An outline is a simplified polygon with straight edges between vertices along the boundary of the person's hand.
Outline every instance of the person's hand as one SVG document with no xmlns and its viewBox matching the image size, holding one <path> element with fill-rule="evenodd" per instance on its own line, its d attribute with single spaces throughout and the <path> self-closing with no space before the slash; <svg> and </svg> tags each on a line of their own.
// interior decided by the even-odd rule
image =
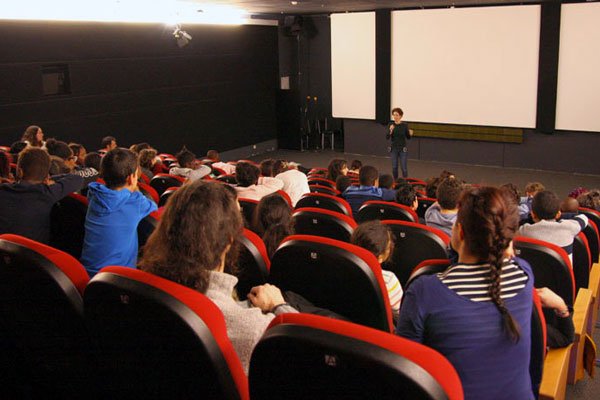
<svg viewBox="0 0 600 400">
<path fill-rule="evenodd" d="M 414 135 L 414 131 L 411 129 L 409 129 L 408 132 L 409 132 L 409 136 L 412 137 Z"/>
<path fill-rule="evenodd" d="M 390 124 L 389 128 L 390 134 L 393 132 L 394 128 L 394 124 L 392 124 L 394 123 Z"/>
<path fill-rule="evenodd" d="M 259 286 L 253 287 L 247 297 L 251 302 L 254 306 L 260 308 L 264 312 L 268 312 L 273 310 L 277 305 L 284 304 L 285 301 L 280 290 L 276 286 L 268 284 Z"/>
<path fill-rule="evenodd" d="M 569 316 L 569 311 L 567 306 L 563 299 L 546 286 L 542 288 L 537 288 L 536 291 L 541 301 L 543 307 L 550 308 L 554 310 L 561 316 Z"/>
</svg>

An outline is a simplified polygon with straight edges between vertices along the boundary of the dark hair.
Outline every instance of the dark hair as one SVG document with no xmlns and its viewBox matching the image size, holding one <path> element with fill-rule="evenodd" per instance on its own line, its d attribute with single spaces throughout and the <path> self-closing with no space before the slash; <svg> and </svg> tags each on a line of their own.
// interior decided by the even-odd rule
<svg viewBox="0 0 600 400">
<path fill-rule="evenodd" d="M 238 162 L 236 166 L 236 179 L 239 187 L 247 187 L 258 183 L 258 179 L 260 175 L 260 171 L 258 167 L 252 164 L 245 162 Z"/>
<path fill-rule="evenodd" d="M 67 167 L 63 158 L 56 156 L 50 156 L 50 160 L 51 160 L 50 164 L 49 175 L 53 176 L 56 175 L 69 173 L 71 172 L 70 168 Z"/>
<path fill-rule="evenodd" d="M 287 237 L 294 234 L 293 228 L 291 225 L 281 224 L 276 224 L 269 226 L 263 234 L 262 239 L 265 245 L 267 252 L 268 257 L 271 258 L 283 240 Z"/>
<path fill-rule="evenodd" d="M 209 150 L 206 155 L 207 158 L 212 160 L 215 161 L 219 161 L 219 153 L 215 150 Z"/>
<path fill-rule="evenodd" d="M 73 156 L 73 152 L 67 143 L 51 138 L 46 141 L 46 147 L 48 154 L 52 156 L 56 156 L 66 161 L 68 159 Z"/>
<path fill-rule="evenodd" d="M 439 176 L 441 180 L 448 178 L 454 178 L 455 176 L 455 174 L 447 170 L 443 170 L 440 174 L 440 176 Z"/>
<path fill-rule="evenodd" d="M 350 169 L 353 170 L 360 170 L 360 169 L 362 166 L 362 162 L 360 160 L 356 159 L 351 162 L 351 166 Z"/>
<path fill-rule="evenodd" d="M 281 173 L 286 171 L 287 169 L 287 162 L 284 160 L 276 160 L 273 165 L 273 176 L 276 176 Z"/>
<path fill-rule="evenodd" d="M 432 177 L 428 179 L 427 179 L 425 188 L 426 196 L 430 198 L 436 198 L 437 194 L 437 189 L 441 181 L 439 177 Z"/>
<path fill-rule="evenodd" d="M 594 207 L 594 200 L 590 192 L 587 192 L 580 194 L 577 198 L 580 207 L 593 209 Z"/>
<path fill-rule="evenodd" d="M 518 227 L 519 219 L 518 208 L 506 192 L 494 187 L 483 187 L 476 189 L 466 190 L 462 195 L 459 201 L 459 208 L 456 223 L 461 225 L 463 231 L 465 244 L 469 252 L 483 262 L 490 264 L 490 275 L 491 283 L 489 291 L 490 297 L 502 316 L 504 328 L 512 340 L 518 341 L 520 336 L 519 327 L 506 307 L 501 296 L 501 273 L 504 255 L 513 238 Z"/>
<path fill-rule="evenodd" d="M 134 153 L 140 154 L 141 151 L 146 149 L 150 149 L 152 148 L 149 143 L 143 142 L 141 143 L 132 145 L 132 151 L 136 152 Z"/>
<path fill-rule="evenodd" d="M 36 147 L 40 147 L 42 146 L 42 142 L 37 140 L 37 132 L 42 129 L 38 126 L 36 125 L 32 125 L 28 127 L 27 127 L 23 134 L 21 141 L 26 141 L 32 146 Z"/>
<path fill-rule="evenodd" d="M 36 147 L 28 147 L 19 153 L 17 165 L 17 169 L 22 174 L 21 179 L 27 181 L 42 181 L 48 177 L 50 166 L 50 157 L 46 151 Z"/>
<path fill-rule="evenodd" d="M 519 204 L 520 200 L 520 194 L 518 188 L 515 184 L 511 183 L 507 183 L 500 186 L 500 190 L 505 190 L 509 196 L 517 203 L 515 204 Z"/>
<path fill-rule="evenodd" d="M 463 189 L 463 184 L 455 178 L 446 178 L 441 181 L 436 191 L 436 198 L 439 204 L 443 209 L 450 210 L 457 208 L 457 204 Z"/>
<path fill-rule="evenodd" d="M 347 167 L 347 161 L 343 159 L 334 159 L 329 163 L 328 168 L 327 179 L 334 181 L 336 181 L 338 176 L 343 175 L 340 171 L 346 167 Z"/>
<path fill-rule="evenodd" d="M 179 167 L 184 168 L 190 168 L 190 164 L 191 166 L 196 158 L 196 155 L 190 151 L 184 146 L 179 153 L 176 154 L 177 162 L 178 160 Z"/>
<path fill-rule="evenodd" d="M 157 155 L 157 151 L 156 150 L 151 148 L 147 148 L 140 151 L 138 156 L 139 160 L 140 167 L 148 169 L 151 169 L 153 166 L 153 162 L 155 159 Z"/>
<path fill-rule="evenodd" d="M 336 188 L 339 192 L 343 193 L 348 187 L 352 185 L 352 180 L 349 176 L 341 175 L 337 177 L 336 182 Z"/>
<path fill-rule="evenodd" d="M 397 187 L 395 199 L 397 203 L 410 207 L 412 207 L 416 198 L 416 192 L 414 188 L 411 184 L 405 182 L 401 184 Z"/>
<path fill-rule="evenodd" d="M 554 220 L 556 216 L 560 209 L 560 200 L 554 192 L 544 190 L 536 193 L 532 201 L 532 211 L 539 219 L 548 220 Z"/>
<path fill-rule="evenodd" d="M 561 212 L 573 213 L 577 213 L 578 211 L 579 206 L 580 206 L 578 201 L 575 198 L 567 196 L 561 203 L 561 204 L 560 208 Z"/>
<path fill-rule="evenodd" d="M 353 244 L 364 248 L 378 257 L 385 253 L 389 246 L 391 246 L 391 250 L 388 256 L 388 260 L 393 253 L 394 239 L 390 229 L 387 225 L 382 224 L 378 219 L 360 224 L 352 233 L 350 241 Z"/>
<path fill-rule="evenodd" d="M 90 167 L 95 169 L 98 171 L 100 171 L 102 157 L 99 153 L 95 152 L 89 152 L 84 159 L 84 166 L 86 167 Z"/>
<path fill-rule="evenodd" d="M 106 153 L 101 162 L 100 171 L 101 176 L 106 183 L 106 186 L 111 189 L 115 189 L 126 185 L 128 177 L 136 172 L 138 168 L 138 160 L 136 154 L 129 150 L 124 148 L 116 148 Z"/>
<path fill-rule="evenodd" d="M 10 153 L 14 155 L 17 155 L 24 149 L 28 146 L 26 142 L 22 141 L 17 141 L 13 143 L 12 142 L 10 149 Z"/>
<path fill-rule="evenodd" d="M 101 148 L 104 149 L 108 146 L 114 141 L 116 142 L 116 141 L 115 137 L 109 136 L 107 136 L 103 138 L 101 142 Z"/>
<path fill-rule="evenodd" d="M 394 184 L 394 179 L 392 175 L 388 174 L 383 174 L 379 176 L 379 187 L 388 189 L 392 189 Z"/>
<path fill-rule="evenodd" d="M 261 235 L 267 250 L 268 256 L 271 257 L 283 239 L 288 236 L 293 234 L 292 221 L 291 215 L 292 211 L 287 201 L 280 195 L 276 193 L 264 197 L 260 200 L 254 213 L 253 230 Z"/>
<path fill-rule="evenodd" d="M 525 188 L 526 193 L 532 193 L 541 191 L 545 190 L 545 188 L 543 184 L 539 182 L 530 182 L 529 184 L 528 182 Z"/>
<path fill-rule="evenodd" d="M 74 156 L 79 157 L 81 152 L 84 148 L 81 144 L 75 143 L 69 143 L 68 146 L 71 150 Z"/>
<path fill-rule="evenodd" d="M 272 177 L 273 175 L 273 166 L 276 160 L 272 159 L 266 159 L 262 161 L 261 161 L 259 166 L 260 170 L 262 176 L 268 177 Z"/>
<path fill-rule="evenodd" d="M 364 186 L 374 186 L 375 182 L 379 176 L 378 170 L 372 166 L 367 165 L 362 167 L 359 173 L 359 183 Z"/>
<path fill-rule="evenodd" d="M 0 178 L 9 178 L 10 176 L 10 160 L 8 155 L 4 151 L 0 151 Z"/>
<path fill-rule="evenodd" d="M 139 262 L 140 269 L 159 276 L 203 293 L 207 290 L 210 277 L 209 272 L 218 266 L 225 251 L 231 246 L 227 255 L 227 259 L 235 259 L 237 255 L 235 240 L 242 232 L 243 222 L 235 194 L 224 185 L 216 182 L 198 180 L 183 186 L 171 196 L 158 225 L 146 243 L 142 258 Z"/>
<path fill-rule="evenodd" d="M 402 118 L 403 114 L 404 114 L 402 109 L 397 107 L 398 108 L 393 108 L 392 111 L 392 115 L 395 112 L 397 112 Z"/>
</svg>

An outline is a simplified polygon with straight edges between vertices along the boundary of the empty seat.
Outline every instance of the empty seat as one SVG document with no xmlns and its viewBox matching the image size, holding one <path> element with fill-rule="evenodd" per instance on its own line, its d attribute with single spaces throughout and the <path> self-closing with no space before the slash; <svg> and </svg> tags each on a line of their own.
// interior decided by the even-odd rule
<svg viewBox="0 0 600 400">
<path fill-rule="evenodd" d="M 297 234 L 301 234 L 321 236 L 343 241 L 348 242 L 353 232 L 357 225 L 353 219 L 344 214 L 324 209 L 307 207 L 298 209 L 293 212 L 292 217 L 294 224 L 294 229 Z"/>
<path fill-rule="evenodd" d="M 573 261 L 573 271 L 575 279 L 576 288 L 577 292 L 581 288 L 587 288 L 589 283 L 589 276 L 592 265 L 591 254 L 587 239 L 583 232 L 581 232 L 574 238 L 573 247 L 573 255 L 572 253 Z"/>
<path fill-rule="evenodd" d="M 418 217 L 414 210 L 409 207 L 393 202 L 375 200 L 371 200 L 364 203 L 360 208 L 358 214 L 354 217 L 358 223 L 374 220 L 398 220 L 412 222 L 418 222 Z"/>
<path fill-rule="evenodd" d="M 50 216 L 50 246 L 63 251 L 78 259 L 81 257 L 82 250 L 85 233 L 85 222 L 88 205 L 88 200 L 86 197 L 73 193 L 62 199 L 53 206 Z"/>
<path fill-rule="evenodd" d="M 433 259 L 447 259 L 448 255 L 447 251 L 450 241 L 449 237 L 441 230 L 417 223 L 402 221 L 386 220 L 382 222 L 390 227 L 395 239 L 395 245 L 393 254 L 390 261 L 386 265 L 385 269 L 389 269 L 395 273 L 403 287 L 407 282 L 410 275 L 415 267 L 424 260 Z"/>
<path fill-rule="evenodd" d="M 390 304 L 380 266 L 373 254 L 360 247 L 332 239 L 306 235 L 293 235 L 285 239 L 272 257 L 269 281 L 284 291 L 289 290 L 301 295 L 316 306 L 330 310 L 355 322 L 390 332 L 393 328 Z"/>
<path fill-rule="evenodd" d="M 185 182 L 185 178 L 173 175 L 165 174 L 157 174 L 151 179 L 150 186 L 156 190 L 158 196 L 162 195 L 168 188 L 176 186 L 181 186 Z"/>
<path fill-rule="evenodd" d="M 238 271 L 236 275 L 238 278 L 238 283 L 235 287 L 240 300 L 245 300 L 249 292 L 252 287 L 267 283 L 270 266 L 270 262 L 265 245 L 261 238 L 255 233 L 245 228 L 243 234 L 239 239 L 241 247 L 238 262 Z"/>
<path fill-rule="evenodd" d="M 162 207 L 166 205 L 167 201 L 172 194 L 178 189 L 179 189 L 179 186 L 174 186 L 176 187 L 171 187 L 165 190 L 160 197 L 158 204 L 158 207 Z"/>
<path fill-rule="evenodd" d="M 425 214 L 428 208 L 437 201 L 436 199 L 427 197 L 418 197 L 418 207 L 416 212 L 419 218 L 425 218 Z"/>
<path fill-rule="evenodd" d="M 343 199 L 339 197 L 322 193 L 308 193 L 303 195 L 296 205 L 296 209 L 311 207 L 314 208 L 321 208 L 344 214 L 352 218 L 352 211 L 350 205 Z"/>
<path fill-rule="evenodd" d="M 326 186 L 331 188 L 334 189 L 336 188 L 336 184 L 335 182 L 325 178 L 317 177 L 311 177 L 309 178 L 308 179 L 308 184 L 311 185 L 317 185 Z"/>
<path fill-rule="evenodd" d="M 326 186 L 320 185 L 309 185 L 310 192 L 313 193 L 322 193 L 337 196 L 341 194 L 337 189 Z"/>
<path fill-rule="evenodd" d="M 252 355 L 249 378 L 251 396 L 253 400 L 270 399 L 445 399 L 455 400 L 463 399 L 462 387 L 457 372 L 447 359 L 434 350 L 418 343 L 387 333 L 351 323 L 307 314 L 284 314 L 276 317 L 257 345 Z"/>
<path fill-rule="evenodd" d="M 5 234 L 0 236 L 0 318 L 4 343 L 11 343 L 14 347 L 2 350 L 0 357 L 5 357 L 10 351 L 15 351 L 23 361 L 25 370 L 23 378 L 30 379 L 28 383 L 33 389 L 32 398 L 88 398 L 101 397 L 97 392 L 93 359 L 90 355 L 91 343 L 84 323 L 82 294 L 89 279 L 85 268 L 71 255 L 51 247 L 17 235 Z"/>
<path fill-rule="evenodd" d="M 227 336 L 224 318 L 217 306 L 201 293 L 157 276 L 141 271 L 124 267 L 108 267 L 101 270 L 88 285 L 84 296 L 86 321 L 90 329 L 90 334 L 98 345 L 102 369 L 101 376 L 106 382 L 107 398 L 175 398 L 248 399 L 247 381 L 241 364 L 234 349 Z"/>
<path fill-rule="evenodd" d="M 242 198 L 238 198 L 238 202 L 240 206 L 242 214 L 244 218 L 246 227 L 250 227 L 253 222 L 254 214 L 259 202 L 258 200 Z"/>
</svg>

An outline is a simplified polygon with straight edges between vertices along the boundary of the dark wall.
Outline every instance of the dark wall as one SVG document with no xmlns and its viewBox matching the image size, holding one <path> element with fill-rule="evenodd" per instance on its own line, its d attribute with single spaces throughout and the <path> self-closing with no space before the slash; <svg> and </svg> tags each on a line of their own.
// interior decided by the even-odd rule
<svg viewBox="0 0 600 400">
<path fill-rule="evenodd" d="M 183 26 L 193 39 L 186 48 L 178 48 L 172 35 L 172 28 L 156 24 L 51 23 L 41 22 L 5 22 L 0 23 L 0 96 L 0 144 L 9 144 L 20 137 L 26 126 L 33 124 L 41 125 L 48 137 L 54 136 L 64 140 L 81 142 L 89 149 L 96 149 L 103 136 L 114 135 L 123 146 L 146 140 L 162 151 L 174 152 L 185 144 L 199 155 L 210 148 L 216 148 L 222 151 L 276 138 L 276 115 L 275 108 L 278 68 L 277 28 L 269 26 L 218 27 L 214 26 Z M 69 69 L 71 94 L 44 97 L 42 91 L 42 66 L 66 63 Z"/>
</svg>

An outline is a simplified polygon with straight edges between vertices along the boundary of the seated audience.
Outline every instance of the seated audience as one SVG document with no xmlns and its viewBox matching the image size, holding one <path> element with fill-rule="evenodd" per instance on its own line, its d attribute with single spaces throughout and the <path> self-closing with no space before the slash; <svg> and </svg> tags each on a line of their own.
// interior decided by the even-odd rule
<svg viewBox="0 0 600 400">
<path fill-rule="evenodd" d="M 531 216 L 530 214 L 532 205 L 532 201 L 535 194 L 541 191 L 545 190 L 544 185 L 538 182 L 529 182 L 525 188 L 526 196 L 521 197 L 519 204 L 519 209 L 520 217 L 521 221 L 528 220 L 527 222 L 531 222 Z"/>
<path fill-rule="evenodd" d="M 142 150 L 148 149 L 152 149 L 152 148 L 149 143 L 143 142 L 141 143 L 135 144 L 130 147 L 132 147 L 131 150 L 135 153 L 139 155 Z"/>
<path fill-rule="evenodd" d="M 45 148 L 44 133 L 40 127 L 35 125 L 30 125 L 32 126 L 27 127 L 21 139 L 21 141 L 25 142 L 28 146 Z"/>
<path fill-rule="evenodd" d="M 48 152 L 52 157 L 52 167 L 57 169 L 50 174 L 61 173 L 72 173 L 81 176 L 84 180 L 84 187 L 87 187 L 88 184 L 98 179 L 99 175 L 98 171 L 92 168 L 84 167 L 77 167 L 77 158 L 73 153 L 72 149 L 64 142 L 53 139 L 49 139 L 46 143 L 46 148 Z M 58 156 L 59 160 L 53 158 Z"/>
<path fill-rule="evenodd" d="M 382 200 L 383 192 L 378 186 L 378 178 L 379 174 L 377 169 L 372 166 L 363 166 L 360 171 L 359 178 L 360 186 L 350 186 L 342 193 L 342 197 L 350 204 L 353 214 L 356 215 L 364 202 L 371 200 Z"/>
<path fill-rule="evenodd" d="M 99 172 L 101 163 L 102 157 L 99 153 L 95 152 L 89 152 L 84 159 L 84 167 L 88 168 L 92 168 Z"/>
<path fill-rule="evenodd" d="M 447 178 L 441 181 L 437 189 L 436 196 L 437 201 L 428 208 L 425 214 L 425 221 L 427 225 L 441 230 L 451 237 L 453 226 L 457 216 L 457 203 L 463 189 L 463 185 L 455 178 Z"/>
<path fill-rule="evenodd" d="M 135 268 L 138 254 L 138 242 L 137 227 L 139 222 L 149 214 L 157 209 L 156 204 L 137 190 L 139 168 L 137 156 L 129 150 L 121 148 L 117 148 L 108 152 L 103 158 L 101 164 L 101 173 L 106 185 L 95 182 L 89 184 L 88 196 L 89 202 L 88 211 L 85 222 L 85 234 L 81 260 L 91 278 L 102 268 L 109 265 L 125 266 Z"/>
<path fill-rule="evenodd" d="M 275 177 L 283 182 L 283 190 L 289 195 L 292 202 L 292 206 L 295 206 L 299 199 L 305 194 L 310 192 L 307 176 L 298 170 L 295 164 L 286 162 L 282 160 L 276 160 L 273 165 L 273 173 Z"/>
<path fill-rule="evenodd" d="M 572 318 L 572 309 L 569 309 L 563 299 L 547 287 L 535 289 L 542 303 L 542 307 L 554 310 L 555 318 L 551 319 L 546 318 L 547 342 L 547 346 L 551 348 L 556 348 L 565 347 L 574 341 L 574 326 Z"/>
<path fill-rule="evenodd" d="M 600 191 L 596 189 L 593 189 L 581 194 L 577 197 L 580 207 L 587 208 L 595 210 L 600 211 Z"/>
<path fill-rule="evenodd" d="M 437 193 L 437 189 L 441 181 L 442 180 L 438 177 L 433 177 L 428 179 L 427 178 L 425 190 L 426 194 L 426 197 L 431 198 L 436 198 Z"/>
<path fill-rule="evenodd" d="M 588 217 L 582 214 L 576 215 L 571 219 L 566 219 L 558 220 L 561 218 L 560 205 L 560 201 L 554 192 L 544 190 L 539 192 L 533 197 L 531 215 L 534 222 L 533 224 L 526 223 L 519 228 L 519 235 L 536 239 L 552 243 L 564 249 L 572 262 L 573 241 L 576 235 L 588 225 Z"/>
<path fill-rule="evenodd" d="M 453 364 L 461 380 L 466 399 L 533 399 L 529 368 L 531 340 L 531 326 L 533 275 L 529 264 L 517 258 L 510 258 L 512 239 L 517 229 L 519 220 L 517 207 L 504 191 L 489 186 L 463 192 L 460 200 L 457 220 L 453 228 L 452 245 L 459 255 L 458 264 L 452 265 L 443 273 L 422 276 L 411 283 L 404 295 L 396 334 L 436 349 Z"/>
<path fill-rule="evenodd" d="M 215 150 L 209 150 L 207 153 L 206 158 L 207 158 L 212 161 L 212 167 L 218 168 L 224 171 L 225 171 L 226 174 L 230 175 L 235 173 L 235 169 L 236 167 L 237 166 L 226 163 L 220 161 L 220 157 L 218 152 Z"/>
<path fill-rule="evenodd" d="M 418 200 L 414 186 L 407 183 L 403 183 L 397 187 L 395 201 L 399 204 L 409 207 L 416 212 L 418 208 Z M 416 222 L 424 223 L 420 221 L 416 221 Z"/>
<path fill-rule="evenodd" d="M 336 180 L 336 188 L 340 193 L 344 193 L 344 192 L 348 187 L 352 186 L 352 180 L 349 176 L 345 175 L 339 175 L 337 179 Z"/>
<path fill-rule="evenodd" d="M 27 148 L 20 153 L 17 164 L 17 182 L 0 184 L 0 233 L 11 233 L 21 235 L 45 244 L 49 244 L 50 232 L 50 213 L 54 204 L 69 194 L 81 189 L 84 180 L 79 176 L 70 174 L 60 175 L 49 178 L 50 162 L 50 157 L 45 150 L 33 146 Z"/>
<path fill-rule="evenodd" d="M 378 219 L 360 224 L 354 231 L 351 237 L 351 243 L 364 248 L 374 254 L 380 264 L 384 263 L 390 259 L 393 253 L 394 243 L 393 237 L 390 228 L 386 225 L 382 224 Z M 389 298 L 394 321 L 398 320 L 400 305 L 403 293 L 401 285 L 398 279 L 394 273 L 388 270 L 382 269 L 382 274 Z"/>
<path fill-rule="evenodd" d="M 519 213 L 521 221 L 524 223 L 529 216 L 529 212 L 530 210 L 528 204 L 521 204 L 521 197 L 518 188 L 515 184 L 511 183 L 507 183 L 499 187 L 500 189 L 505 190 L 514 200 L 516 204 L 518 204 Z"/>
<path fill-rule="evenodd" d="M 394 179 L 392 175 L 388 174 L 383 174 L 379 176 L 379 182 L 378 186 L 382 191 L 382 200 L 387 201 L 395 201 L 396 192 L 393 188 L 394 184 Z"/>
<path fill-rule="evenodd" d="M 328 179 L 334 182 L 338 181 L 337 180 L 338 176 L 343 175 L 347 175 L 348 171 L 347 161 L 343 159 L 332 159 L 328 167 L 328 171 L 326 177 Z"/>
<path fill-rule="evenodd" d="M 254 214 L 253 231 L 261 236 L 266 247 L 270 259 L 284 238 L 294 233 L 292 225 L 292 210 L 286 200 L 277 193 L 273 193 L 262 198 L 258 204 Z"/>
<path fill-rule="evenodd" d="M 262 160 L 259 165 L 260 171 L 261 171 L 261 175 L 265 177 L 272 177 L 274 176 L 273 171 L 273 166 L 276 160 L 268 158 L 270 159 L 268 159 Z"/>
<path fill-rule="evenodd" d="M 571 197 L 567 197 L 561 202 L 560 209 L 561 213 L 565 213 L 569 214 L 578 213 L 579 211 L 579 203 L 575 198 Z"/>
<path fill-rule="evenodd" d="M 207 166 L 196 163 L 196 155 L 184 147 L 176 156 L 179 166 L 170 167 L 169 174 L 183 177 L 191 181 L 201 179 L 211 173 L 211 168 Z"/>
<path fill-rule="evenodd" d="M 0 150 L 0 183 L 9 183 L 14 181 L 14 178 L 11 172 L 10 167 L 10 159 L 8 154 Z"/>
<path fill-rule="evenodd" d="M 104 152 L 105 153 L 113 149 L 117 148 L 117 142 L 115 138 L 111 136 L 107 136 L 102 139 L 101 144 L 100 152 Z"/>
<path fill-rule="evenodd" d="M 12 156 L 13 160 L 17 160 L 18 158 L 19 153 L 29 145 L 26 142 L 22 141 L 19 141 L 12 143 L 10 148 L 10 152 Z"/>
<path fill-rule="evenodd" d="M 76 162 L 76 167 L 80 167 L 84 166 L 84 160 L 87 153 L 87 152 L 84 146 L 80 144 L 76 143 L 69 143 L 69 148 L 71 149 L 74 156 L 77 157 Z"/>
<path fill-rule="evenodd" d="M 154 175 L 152 171 L 156 163 L 157 151 L 151 148 L 141 150 L 138 154 L 139 154 L 139 160 L 141 171 L 148 179 L 152 179 Z"/>
<path fill-rule="evenodd" d="M 263 197 L 282 189 L 284 185 L 284 182 L 277 178 L 269 177 L 261 177 L 259 168 L 252 164 L 244 162 L 238 162 L 236 166 L 236 174 L 237 186 L 234 187 L 239 197 L 248 199 L 259 200 Z"/>
<path fill-rule="evenodd" d="M 66 174 L 70 174 L 72 170 L 71 169 L 65 162 L 61 157 L 51 155 L 49 160 L 51 160 L 49 173 L 51 176 L 55 175 Z"/>
<path fill-rule="evenodd" d="M 356 159 L 351 162 L 351 165 L 348 172 L 350 172 L 356 175 L 358 175 L 362 167 L 362 163 L 360 160 Z"/>
<path fill-rule="evenodd" d="M 235 195 L 227 186 L 214 182 L 196 181 L 181 188 L 172 195 L 157 228 L 147 242 L 143 256 L 139 263 L 139 268 L 203 293 L 219 307 L 225 319 L 228 336 L 247 374 L 250 358 L 253 349 L 276 314 L 297 311 L 286 303 L 281 292 L 277 287 L 268 284 L 252 288 L 247 301 L 236 301 L 234 288 L 239 280 L 234 276 L 228 260 L 236 259 L 235 239 L 241 235 L 243 223 Z"/>
</svg>

